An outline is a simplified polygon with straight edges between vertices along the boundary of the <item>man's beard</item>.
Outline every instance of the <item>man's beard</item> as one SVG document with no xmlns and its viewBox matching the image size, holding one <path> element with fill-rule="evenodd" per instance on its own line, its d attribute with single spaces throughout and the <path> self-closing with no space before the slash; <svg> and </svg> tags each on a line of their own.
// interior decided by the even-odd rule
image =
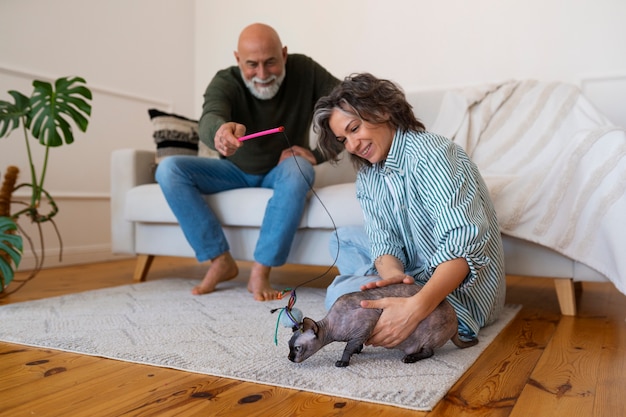
<svg viewBox="0 0 626 417">
<path fill-rule="evenodd" d="M 248 80 L 245 79 L 242 73 L 242 78 L 245 84 L 251 93 L 257 98 L 263 100 L 268 100 L 272 98 L 277 94 L 284 79 L 286 74 L 286 70 L 283 70 L 282 74 L 278 76 L 273 75 L 264 80 L 262 80 L 257 77 L 253 77 L 252 79 Z M 273 81 L 275 81 L 266 87 L 260 87 L 254 83 L 260 83 L 264 84 Z"/>
</svg>

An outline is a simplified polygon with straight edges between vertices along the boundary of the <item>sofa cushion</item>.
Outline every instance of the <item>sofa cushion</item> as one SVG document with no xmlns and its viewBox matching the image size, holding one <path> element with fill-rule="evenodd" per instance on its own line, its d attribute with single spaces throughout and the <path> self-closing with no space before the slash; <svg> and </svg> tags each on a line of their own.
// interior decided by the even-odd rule
<svg viewBox="0 0 626 417">
<path fill-rule="evenodd" d="M 178 223 L 168 204 L 158 184 L 154 183 L 136 186 L 127 191 L 124 208 L 124 219 L 128 221 L 164 223 Z"/>
<path fill-rule="evenodd" d="M 356 197 L 355 182 L 331 185 L 317 189 L 315 194 L 310 197 L 306 214 L 306 227 L 313 228 L 333 229 L 335 227 L 355 225 L 362 225 L 364 220 L 361 208 Z"/>
<path fill-rule="evenodd" d="M 273 190 L 264 188 L 243 188 L 218 193 L 212 195 L 206 196 L 207 201 L 223 224 L 229 226 L 250 226 L 259 227 L 262 223 L 267 203 L 273 194 Z"/>
<path fill-rule="evenodd" d="M 159 163 L 163 158 L 173 155 L 198 155 L 198 122 L 176 114 L 164 112 L 154 108 L 148 110 L 149 116 L 153 126 L 153 138 L 157 148 L 156 153 L 156 163 Z"/>
<path fill-rule="evenodd" d="M 156 155 L 156 162 L 157 164 L 165 157 L 173 155 L 197 155 L 203 157 L 218 158 L 219 154 L 199 140 L 198 131 L 198 122 L 180 115 L 165 112 L 155 109 L 149 109 L 148 113 L 153 124 L 154 131 L 153 136 L 154 141 L 157 146 Z"/>
<path fill-rule="evenodd" d="M 353 165 L 348 154 L 345 151 L 341 156 L 339 162 L 335 164 L 331 164 L 330 162 L 325 162 L 314 166 L 315 174 L 315 180 L 314 187 L 317 189 L 330 185 L 354 182 L 356 179 L 356 170 Z"/>
<path fill-rule="evenodd" d="M 267 203 L 273 193 L 272 189 L 256 188 L 246 188 L 222 192 L 204 197 L 224 226 L 258 227 L 261 225 Z M 178 223 L 163 194 L 157 183 L 137 186 L 127 191 L 124 212 L 124 220 L 148 223 Z M 305 215 L 299 227 L 305 227 Z"/>
</svg>

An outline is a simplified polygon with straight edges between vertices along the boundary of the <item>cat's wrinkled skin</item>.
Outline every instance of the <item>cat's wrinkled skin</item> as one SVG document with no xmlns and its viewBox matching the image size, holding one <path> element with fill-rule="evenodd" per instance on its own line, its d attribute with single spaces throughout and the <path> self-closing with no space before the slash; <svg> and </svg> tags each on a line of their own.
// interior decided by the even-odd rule
<svg viewBox="0 0 626 417">
<path fill-rule="evenodd" d="M 299 363 L 307 359 L 324 346 L 335 341 L 347 342 L 341 359 L 334 364 L 339 367 L 348 366 L 351 356 L 355 353 L 360 353 L 364 343 L 369 337 L 383 310 L 360 308 L 360 300 L 390 297 L 410 297 L 420 290 L 420 285 L 396 284 L 388 286 L 346 294 L 337 299 L 324 319 L 317 322 L 305 316 L 301 328 L 295 328 L 289 343 L 290 352 L 288 357 L 291 362 Z M 435 349 L 441 347 L 450 339 L 458 348 L 466 348 L 478 344 L 478 339 L 463 341 L 459 338 L 456 313 L 448 301 L 444 300 L 427 318 L 423 320 L 409 337 L 394 348 L 404 351 L 403 363 L 412 363 L 432 356 Z"/>
</svg>

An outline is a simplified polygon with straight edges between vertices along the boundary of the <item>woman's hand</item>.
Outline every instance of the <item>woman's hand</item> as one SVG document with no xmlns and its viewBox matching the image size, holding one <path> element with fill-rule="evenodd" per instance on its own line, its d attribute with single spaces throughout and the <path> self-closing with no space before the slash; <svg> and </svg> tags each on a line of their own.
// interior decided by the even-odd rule
<svg viewBox="0 0 626 417">
<path fill-rule="evenodd" d="M 393 348 L 408 337 L 417 327 L 422 320 L 428 316 L 447 295 L 460 285 L 469 272 L 469 267 L 466 260 L 462 258 L 457 258 L 440 264 L 435 270 L 434 274 L 417 294 L 407 298 L 398 298 L 392 297 L 375 300 L 367 300 L 361 301 L 361 308 L 374 308 L 383 310 L 381 315 L 366 344 Z M 405 282 L 414 278 L 398 274 L 394 274 L 384 280 L 372 283 L 363 287 L 370 288 L 400 282 Z"/>
<path fill-rule="evenodd" d="M 369 282 L 361 286 L 361 290 L 371 289 L 375 288 L 384 287 L 388 285 L 396 284 L 401 283 L 410 284 L 414 284 L 415 282 L 414 278 L 408 275 L 401 274 L 391 277 L 387 279 L 383 279 L 373 282 Z"/>
<path fill-rule="evenodd" d="M 376 300 L 365 300 L 361 301 L 361 307 L 366 308 L 371 308 L 382 309 L 382 313 L 366 344 L 388 348 L 393 348 L 403 341 L 416 329 L 419 324 L 426 316 L 422 313 L 418 303 L 418 297 L 389 297 Z"/>
</svg>

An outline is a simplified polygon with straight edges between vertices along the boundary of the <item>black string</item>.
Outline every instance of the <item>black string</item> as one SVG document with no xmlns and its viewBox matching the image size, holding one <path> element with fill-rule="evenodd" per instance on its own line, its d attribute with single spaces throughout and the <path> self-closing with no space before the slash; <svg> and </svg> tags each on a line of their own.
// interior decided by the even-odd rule
<svg viewBox="0 0 626 417">
<path fill-rule="evenodd" d="M 320 275 L 301 283 L 294 288 L 293 291 L 298 288 L 304 285 L 321 278 L 328 274 L 336 264 L 339 254 L 339 239 L 336 224 L 330 212 L 326 206 L 313 188 L 313 184 L 307 183 L 310 190 L 315 197 L 319 202 L 327 214 L 333 226 L 333 232 L 337 238 L 337 248 L 334 260 L 327 270 Z M 296 155 L 288 138 L 287 134 L 284 131 L 282 132 L 288 147 L 291 151 L 295 162 L 304 180 L 306 181 L 306 178 L 298 162 Z"/>
<path fill-rule="evenodd" d="M 283 134 L 288 147 L 291 151 L 295 162 L 303 178 L 307 183 L 309 189 L 324 209 L 332 223 L 334 232 L 337 238 L 337 249 L 334 260 L 324 273 L 301 283 L 292 289 L 288 288 L 282 291 L 281 295 L 289 291 L 290 291 L 290 296 L 286 307 L 276 308 L 269 311 L 273 313 L 280 310 L 280 313 L 277 319 L 274 337 L 274 343 L 277 345 L 278 326 L 280 321 L 281 316 L 284 312 L 291 321 L 293 325 L 292 328 L 295 330 L 302 324 L 297 322 L 295 317 L 292 313 L 293 306 L 294 306 L 297 299 L 296 290 L 302 286 L 325 276 L 335 265 L 338 259 L 340 246 L 339 241 L 336 224 L 330 212 L 314 189 L 312 184 L 307 181 L 303 171 L 299 164 L 295 153 L 286 133 L 283 130 Z"/>
</svg>

